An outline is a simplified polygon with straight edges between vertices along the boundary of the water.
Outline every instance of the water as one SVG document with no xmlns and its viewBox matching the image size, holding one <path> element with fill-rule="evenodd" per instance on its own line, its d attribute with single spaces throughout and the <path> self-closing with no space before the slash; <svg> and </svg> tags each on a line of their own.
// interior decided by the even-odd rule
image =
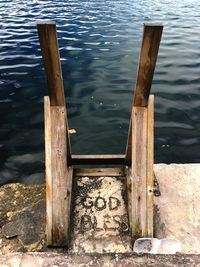
<svg viewBox="0 0 200 267">
<path fill-rule="evenodd" d="M 74 154 L 124 153 L 126 142 L 132 97 L 132 92 L 137 66 L 139 49 L 144 22 L 163 22 L 164 28 L 152 90 L 155 95 L 155 162 L 176 163 L 200 162 L 200 139 L 199 134 L 200 122 L 200 3 L 196 0 L 148 0 L 144 1 L 112 0 L 87 0 L 83 1 L 75 0 L 45 0 L 0 0 L 0 112 L 1 116 L 0 125 L 0 184 L 17 181 L 30 182 L 44 182 L 43 96 L 47 94 L 47 90 L 36 28 L 36 22 L 40 20 L 55 20 L 57 25 L 65 89 L 67 101 L 70 128 L 76 129 L 77 133 L 71 136 L 72 150 Z"/>
</svg>

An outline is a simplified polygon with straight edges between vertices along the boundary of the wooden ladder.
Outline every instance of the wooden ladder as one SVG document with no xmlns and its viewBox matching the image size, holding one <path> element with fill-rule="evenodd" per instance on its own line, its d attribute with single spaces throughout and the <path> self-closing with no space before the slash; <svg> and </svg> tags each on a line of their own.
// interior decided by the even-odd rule
<svg viewBox="0 0 200 267">
<path fill-rule="evenodd" d="M 125 174 L 127 183 L 128 205 L 128 209 L 130 228 L 130 233 L 133 241 L 139 237 L 153 237 L 153 191 L 154 175 L 153 171 L 154 155 L 154 96 L 150 95 L 150 91 L 155 67 L 163 28 L 163 25 L 153 24 L 145 24 L 136 80 L 134 100 L 133 102 L 126 151 L 124 155 L 72 155 L 68 130 L 68 124 L 61 67 L 55 22 L 43 22 L 37 24 L 40 43 L 47 81 L 49 96 L 44 96 L 45 130 L 45 155 L 46 177 L 46 231 L 47 245 L 52 246 L 67 246 L 69 241 L 70 210 L 71 206 L 72 184 L 72 180 L 74 175 L 104 176 L 108 175 L 117 176 L 121 175 L 126 168 Z M 99 168 L 75 169 L 74 165 L 95 165 L 122 165 L 124 168 Z"/>
</svg>

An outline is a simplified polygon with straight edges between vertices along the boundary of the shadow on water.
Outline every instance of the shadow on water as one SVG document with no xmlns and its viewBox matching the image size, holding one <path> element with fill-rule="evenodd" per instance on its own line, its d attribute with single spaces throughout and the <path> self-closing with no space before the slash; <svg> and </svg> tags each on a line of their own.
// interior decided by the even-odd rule
<svg viewBox="0 0 200 267">
<path fill-rule="evenodd" d="M 128 1 L 123 0 L 117 1 L 112 0 L 104 1 L 89 0 L 81 1 L 73 0 L 67 1 L 37 0 L 33 1 L 17 0 L 15 2 L 3 0 L 0 4 L 0 56 L 1 60 L 0 73 L 0 110 L 1 114 L 0 127 L 0 184 L 19 181 L 27 183 L 44 182 L 43 100 L 43 96 L 47 94 L 46 84 L 36 28 L 36 21 L 41 20 L 56 20 L 57 26 L 65 89 L 67 98 L 70 129 L 75 127 L 77 134 L 71 136 L 73 153 L 87 154 L 99 153 L 124 153 L 126 142 L 132 96 L 132 90 L 135 79 L 143 22 L 158 21 L 164 23 L 164 30 L 152 90 L 155 95 L 155 162 L 173 163 L 200 162 L 200 143 L 199 136 L 200 120 L 199 95 L 200 87 L 199 70 L 200 66 L 199 17 L 200 5 L 198 1 L 178 0 L 175 6 L 174 1 Z"/>
</svg>

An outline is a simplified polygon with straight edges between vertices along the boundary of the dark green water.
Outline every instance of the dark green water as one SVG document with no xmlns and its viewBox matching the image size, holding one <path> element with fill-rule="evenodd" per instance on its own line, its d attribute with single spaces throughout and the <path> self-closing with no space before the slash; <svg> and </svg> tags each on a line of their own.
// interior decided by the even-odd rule
<svg viewBox="0 0 200 267">
<path fill-rule="evenodd" d="M 164 26 L 164 30 L 152 90 L 155 95 L 155 162 L 177 163 L 200 162 L 200 140 L 199 136 L 200 120 L 200 2 L 193 0 L 160 1 L 96 0 L 89 0 L 85 1 L 71 0 L 46 1 L 40 0 L 0 0 L 0 7 L 0 154 L 0 184 L 17 181 L 26 182 L 44 182 L 43 102 L 43 96 L 47 94 L 47 90 L 36 28 L 36 21 L 41 20 L 55 20 L 57 25 L 65 89 L 67 101 L 70 128 L 75 128 L 77 132 L 71 139 L 73 154 L 124 153 L 125 149 L 132 98 L 132 91 L 137 67 L 138 55 L 144 22 L 161 22 Z"/>
</svg>

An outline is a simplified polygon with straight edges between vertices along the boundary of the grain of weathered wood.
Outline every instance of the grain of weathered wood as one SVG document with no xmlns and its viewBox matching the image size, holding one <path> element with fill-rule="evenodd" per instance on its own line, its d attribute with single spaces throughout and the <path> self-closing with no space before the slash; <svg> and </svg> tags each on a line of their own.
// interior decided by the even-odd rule
<svg viewBox="0 0 200 267">
<path fill-rule="evenodd" d="M 61 68 L 59 52 L 55 22 L 41 22 L 37 24 L 38 32 L 43 60 L 45 69 L 48 88 L 49 95 L 50 99 L 50 106 L 65 106 L 65 99 Z M 66 112 L 66 124 L 67 146 L 67 155 L 68 165 L 71 161 L 71 151 L 70 140 L 68 132 L 68 128 L 67 111 Z"/>
<path fill-rule="evenodd" d="M 67 177 L 68 181 L 67 186 L 67 202 L 68 200 L 67 207 L 67 220 L 68 224 L 67 233 L 67 246 L 69 246 L 70 237 L 71 233 L 70 225 L 71 217 L 71 209 L 72 193 L 73 179 L 74 171 L 73 167 L 69 166 L 71 167 L 68 167 L 68 173 Z"/>
<path fill-rule="evenodd" d="M 81 164 L 90 165 L 100 165 L 111 164 L 115 165 L 124 164 L 125 156 L 126 155 L 117 154 L 114 154 L 110 155 L 72 155 L 72 161 L 71 159 L 72 165 L 83 165 Z"/>
<path fill-rule="evenodd" d="M 147 108 L 141 107 L 133 107 L 132 114 L 132 167 L 131 165 L 132 171 L 132 208 L 131 217 L 132 215 L 131 221 L 132 223 L 131 228 L 131 232 L 133 239 L 140 237 L 143 237 L 147 235 L 147 229 L 146 225 L 147 219 L 146 209 L 147 203 L 146 195 L 147 177 L 146 178 L 147 172 Z"/>
<path fill-rule="evenodd" d="M 162 25 L 149 24 L 145 24 L 144 27 L 143 39 L 142 42 L 139 62 L 137 74 L 135 91 L 134 100 L 134 106 L 147 107 L 148 103 L 148 100 L 152 83 L 154 71 L 156 64 L 157 57 L 161 38 L 163 27 Z"/>
<path fill-rule="evenodd" d="M 132 157 L 132 120 L 131 118 L 129 125 L 128 136 L 126 148 L 125 157 L 125 164 L 129 166 L 131 165 Z"/>
<path fill-rule="evenodd" d="M 49 94 L 50 98 L 50 105 L 53 106 L 65 106 L 65 100 L 63 84 L 62 78 L 62 74 L 60 60 L 58 45 L 56 29 L 56 25 L 55 22 L 46 22 L 42 23 L 42 22 L 37 24 L 38 32 L 40 43 L 43 58 L 47 81 Z"/>
<path fill-rule="evenodd" d="M 50 104 L 49 97 L 45 95 L 44 100 L 44 113 L 45 119 L 44 117 L 45 127 L 45 166 L 46 186 L 46 237 L 47 245 L 51 245 L 52 243 L 52 193 L 53 183 L 52 179 L 51 160 L 51 119 Z"/>
<path fill-rule="evenodd" d="M 52 197 L 53 201 L 52 206 L 53 206 L 52 221 L 52 245 L 57 246 L 66 246 L 68 243 L 68 232 L 69 224 L 70 220 L 69 215 L 71 196 L 71 186 L 72 172 L 67 166 L 67 148 L 66 141 L 67 143 L 66 130 L 66 118 L 65 107 L 57 106 L 51 106 L 51 162 L 52 174 L 53 184 Z"/>
<path fill-rule="evenodd" d="M 122 168 L 81 168 L 79 169 L 75 169 L 74 172 L 74 176 L 78 176 L 82 177 L 87 176 L 94 176 L 92 177 L 99 176 L 124 176 L 124 169 Z"/>
<path fill-rule="evenodd" d="M 148 103 L 148 100 L 152 83 L 154 71 L 155 69 L 158 52 L 162 33 L 163 27 L 162 25 L 150 24 L 145 24 L 144 27 L 143 38 L 141 46 L 140 56 L 139 60 L 136 80 L 134 97 L 133 106 L 147 107 Z M 128 136 L 126 150 L 126 164 L 131 165 L 131 145 L 132 147 L 131 140 L 131 120 L 130 120 Z"/>
<path fill-rule="evenodd" d="M 129 227 L 130 225 L 131 236 L 132 238 L 132 222 L 133 224 L 132 219 L 133 219 L 132 212 L 132 205 L 134 205 L 133 201 L 132 200 L 132 188 L 133 180 L 131 167 L 127 167 L 126 170 L 126 174 L 125 172 L 126 178 L 126 187 L 128 207 Z"/>
<path fill-rule="evenodd" d="M 149 99 L 148 108 L 148 120 L 147 129 L 148 133 L 147 148 L 147 229 L 148 237 L 153 237 L 153 207 L 154 187 L 154 173 L 153 169 L 154 161 L 154 96 L 150 95 Z"/>
</svg>

